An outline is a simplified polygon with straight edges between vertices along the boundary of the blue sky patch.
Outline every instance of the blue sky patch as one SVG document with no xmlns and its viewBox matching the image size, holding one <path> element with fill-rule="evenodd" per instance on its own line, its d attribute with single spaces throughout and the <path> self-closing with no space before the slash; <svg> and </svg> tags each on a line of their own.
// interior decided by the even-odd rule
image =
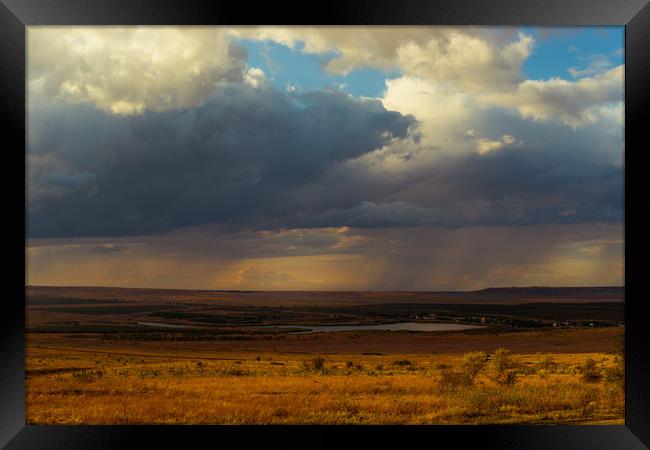
<svg viewBox="0 0 650 450">
<path fill-rule="evenodd" d="M 522 31 L 533 36 L 536 42 L 532 53 L 523 65 L 522 70 L 525 78 L 538 80 L 545 80 L 556 77 L 568 79 L 575 79 L 593 75 L 624 63 L 624 27 L 554 28 L 524 28 Z"/>
<path fill-rule="evenodd" d="M 536 41 L 532 53 L 522 66 L 523 75 L 526 79 L 545 80 L 556 77 L 567 79 L 577 79 L 601 73 L 624 63 L 624 27 L 565 27 L 541 28 L 523 27 L 522 31 L 533 36 Z M 385 80 L 401 76 L 399 71 L 384 72 L 373 68 L 359 68 L 344 76 L 327 73 L 323 67 L 328 61 L 337 56 L 336 52 L 320 54 L 302 53 L 303 43 L 292 48 L 270 41 L 256 41 L 239 38 L 236 43 L 247 49 L 250 67 L 259 67 L 276 88 L 284 90 L 293 90 L 305 92 L 330 87 L 337 88 L 356 96 L 380 97 L 385 89 Z"/>
<path fill-rule="evenodd" d="M 301 44 L 294 49 L 269 41 L 255 41 L 242 39 L 235 42 L 248 50 L 249 66 L 261 68 L 275 87 L 283 90 L 292 87 L 303 92 L 322 89 L 326 87 L 334 87 L 356 96 L 379 97 L 385 89 L 385 79 L 399 76 L 401 72 L 395 71 L 385 72 L 371 68 L 362 68 L 354 70 L 346 76 L 330 74 L 324 70 L 323 65 L 336 56 L 335 52 L 323 54 L 315 54 L 303 53 Z"/>
</svg>

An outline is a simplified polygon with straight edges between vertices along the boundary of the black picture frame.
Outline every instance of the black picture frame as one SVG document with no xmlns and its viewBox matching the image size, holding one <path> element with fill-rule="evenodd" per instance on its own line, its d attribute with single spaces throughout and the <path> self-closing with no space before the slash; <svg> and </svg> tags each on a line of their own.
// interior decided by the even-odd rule
<svg viewBox="0 0 650 450">
<path fill-rule="evenodd" d="M 459 0 L 342 1 L 299 5 L 271 2 L 230 2 L 223 0 L 164 1 L 40 0 L 0 0 L 0 97 L 3 129 L 5 136 L 4 161 L 7 165 L 3 179 L 11 205 L 6 210 L 5 221 L 9 226 L 5 234 L 6 262 L 12 270 L 6 272 L 5 296 L 2 300 L 0 362 L 0 444 L 10 449 L 130 448 L 143 445 L 147 448 L 188 448 L 223 445 L 230 441 L 245 446 L 255 439 L 261 445 L 279 443 L 287 447 L 332 447 L 350 442 L 354 438 L 365 439 L 364 448 L 377 444 L 436 445 L 446 442 L 456 446 L 507 449 L 633 449 L 650 447 L 650 352 L 641 273 L 643 249 L 642 234 L 647 224 L 642 211 L 642 152 L 647 147 L 645 113 L 650 95 L 650 7 L 647 0 L 585 0 L 503 1 Z M 32 25 L 233 25 L 237 24 L 318 25 L 332 24 L 457 25 L 521 25 L 544 26 L 625 25 L 625 135 L 626 145 L 625 182 L 625 305 L 626 327 L 626 388 L 625 425 L 585 426 L 574 425 L 528 426 L 374 426 L 352 427 L 313 426 L 266 427 L 188 426 L 49 426 L 25 425 L 24 329 L 25 325 L 25 248 L 17 236 L 26 232 L 25 197 L 20 197 L 18 184 L 25 186 L 25 159 L 19 148 L 25 148 L 25 27 Z"/>
</svg>

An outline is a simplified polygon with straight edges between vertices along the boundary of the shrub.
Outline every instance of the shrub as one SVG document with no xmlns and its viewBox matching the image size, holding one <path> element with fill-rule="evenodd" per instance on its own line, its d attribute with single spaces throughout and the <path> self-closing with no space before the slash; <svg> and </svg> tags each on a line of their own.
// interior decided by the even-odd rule
<svg viewBox="0 0 650 450">
<path fill-rule="evenodd" d="M 317 356 L 312 359 L 312 365 L 313 369 L 318 370 L 322 370 L 324 367 L 325 360 L 323 357 Z"/>
<path fill-rule="evenodd" d="M 622 387 L 624 387 L 624 369 L 621 365 L 617 365 L 610 368 L 605 369 L 602 374 L 603 379 L 606 383 Z"/>
<path fill-rule="evenodd" d="M 601 376 L 600 370 L 599 370 L 595 361 L 591 358 L 586 358 L 583 362 L 581 366 L 582 379 L 586 382 L 596 382 L 600 380 Z"/>
<path fill-rule="evenodd" d="M 79 369 L 73 371 L 72 376 L 75 380 L 83 382 L 90 382 L 94 381 L 102 376 L 101 372 L 90 369 Z"/>
<path fill-rule="evenodd" d="M 596 396 L 593 392 L 589 391 L 581 398 L 580 404 L 581 414 L 586 417 L 593 415 L 594 412 L 597 406 Z"/>
<path fill-rule="evenodd" d="M 226 376 L 234 376 L 232 377 L 244 376 L 249 375 L 249 372 L 238 368 L 231 368 L 233 367 L 222 370 L 221 373 Z"/>
<path fill-rule="evenodd" d="M 503 377 L 500 381 L 500 384 L 507 385 L 511 385 L 515 383 L 516 379 L 516 371 L 512 370 L 507 370 L 509 371 L 506 371 Z"/>
<path fill-rule="evenodd" d="M 467 374 L 468 378 L 472 381 L 485 366 L 487 362 L 487 355 L 483 352 L 471 352 L 464 354 L 463 359 L 461 366 L 461 370 Z"/>
<path fill-rule="evenodd" d="M 272 414 L 274 417 L 285 418 L 289 416 L 289 415 L 288 411 L 284 408 L 277 408 Z"/>
<path fill-rule="evenodd" d="M 509 349 L 502 348 L 498 348 L 494 353 L 492 357 L 492 363 L 497 373 L 503 373 L 512 366 L 512 355 Z"/>
<path fill-rule="evenodd" d="M 470 414 L 474 416 L 483 415 L 494 413 L 494 410 L 498 408 L 493 393 L 483 390 L 475 390 L 477 391 L 468 393 L 464 399 L 468 406 Z"/>
<path fill-rule="evenodd" d="M 161 374 L 160 370 L 156 369 L 149 368 L 145 368 L 140 370 L 139 374 L 140 378 L 155 378 L 161 375 Z"/>
<path fill-rule="evenodd" d="M 487 355 L 483 352 L 472 352 L 464 354 L 462 363 L 458 369 L 444 367 L 441 370 L 439 383 L 442 388 L 449 389 L 456 389 L 456 388 L 469 386 L 473 384 L 475 378 L 485 366 L 487 362 Z"/>
<path fill-rule="evenodd" d="M 345 366 L 348 370 L 349 369 L 353 368 L 354 364 L 352 361 L 348 361 Z"/>
<path fill-rule="evenodd" d="M 492 357 L 492 364 L 495 370 L 495 381 L 499 384 L 513 384 L 516 379 L 516 373 L 510 369 L 514 368 L 515 364 L 513 356 L 509 349 L 499 348 L 494 353 Z"/>
<path fill-rule="evenodd" d="M 411 361 L 407 360 L 395 360 L 397 361 L 393 361 L 393 365 L 402 366 L 409 366 L 413 364 Z"/>
<path fill-rule="evenodd" d="M 471 385 L 473 380 L 468 377 L 467 374 L 460 370 L 451 368 L 452 369 L 442 369 L 440 373 L 440 377 L 438 381 L 441 388 L 454 390 L 460 387 L 465 387 Z"/>
</svg>

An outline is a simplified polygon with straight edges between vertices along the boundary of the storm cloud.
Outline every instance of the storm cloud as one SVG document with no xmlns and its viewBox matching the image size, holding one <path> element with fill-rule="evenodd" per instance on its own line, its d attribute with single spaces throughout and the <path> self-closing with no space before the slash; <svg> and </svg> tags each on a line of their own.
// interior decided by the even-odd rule
<svg viewBox="0 0 650 450">
<path fill-rule="evenodd" d="M 478 289 L 486 286 L 623 284 L 624 129 L 622 28 L 607 38 L 582 29 L 580 40 L 544 42 L 544 30 L 469 27 L 29 27 L 27 35 L 27 284 L 174 287 L 217 289 L 397 289 L 401 290 Z"/>
<path fill-rule="evenodd" d="M 285 192 L 316 181 L 334 164 L 380 148 L 394 140 L 405 139 L 416 124 L 415 118 L 386 110 L 379 100 L 354 98 L 342 92 L 324 91 L 290 95 L 269 87 L 259 89 L 243 84 L 232 84 L 215 92 L 202 106 L 190 109 L 132 116 L 108 115 L 87 105 L 56 104 L 32 111 L 30 124 L 29 187 L 29 235 L 36 237 L 144 234 L 212 222 L 255 223 L 260 217 L 286 214 L 292 205 L 275 202 Z"/>
<path fill-rule="evenodd" d="M 235 231 L 354 226 L 362 228 L 429 226 L 456 227 L 622 222 L 623 212 L 622 66 L 576 80 L 524 81 L 520 68 L 534 45 L 529 36 L 489 30 L 416 29 L 352 30 L 345 37 L 333 29 L 198 29 L 186 32 L 175 29 L 73 29 L 38 29 L 30 35 L 30 69 L 28 179 L 28 234 L 30 238 L 146 235 L 211 224 Z M 263 71 L 247 65 L 247 51 L 232 40 L 232 35 L 282 42 L 293 47 L 304 41 L 303 52 L 317 54 L 339 47 L 340 53 L 325 70 L 348 72 L 362 63 L 353 51 L 357 34 L 377 43 L 360 53 L 377 56 L 378 66 L 402 68 L 402 75 L 388 80 L 382 98 L 357 97 L 336 89 L 284 92 L 267 80 Z M 166 42 L 186 49 L 179 57 L 164 48 Z M 476 53 L 484 70 L 472 69 Z M 430 57 L 437 61 L 432 66 L 416 63 Z M 50 56 L 55 53 L 66 56 L 58 61 Z"/>
</svg>

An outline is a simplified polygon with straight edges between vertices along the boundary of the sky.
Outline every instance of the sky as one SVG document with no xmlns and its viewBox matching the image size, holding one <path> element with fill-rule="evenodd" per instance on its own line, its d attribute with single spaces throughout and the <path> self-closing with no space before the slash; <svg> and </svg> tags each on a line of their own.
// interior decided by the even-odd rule
<svg viewBox="0 0 650 450">
<path fill-rule="evenodd" d="M 624 200 L 624 28 L 333 27 L 31 27 L 27 31 L 27 285 L 75 285 L 207 289 L 305 290 L 469 290 L 495 286 L 623 286 Z"/>
</svg>

